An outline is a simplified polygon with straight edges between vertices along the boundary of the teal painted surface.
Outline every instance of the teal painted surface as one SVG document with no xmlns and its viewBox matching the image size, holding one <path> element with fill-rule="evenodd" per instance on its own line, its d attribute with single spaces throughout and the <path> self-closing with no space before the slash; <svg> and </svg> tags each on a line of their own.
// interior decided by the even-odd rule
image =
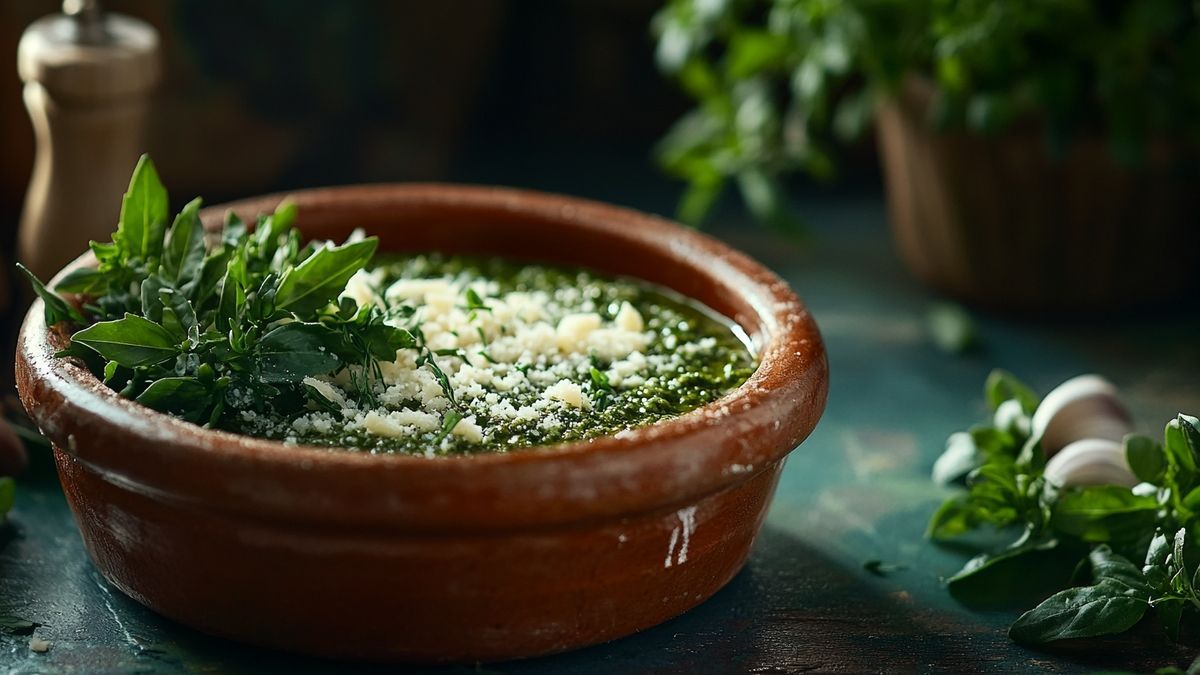
<svg viewBox="0 0 1200 675">
<path fill-rule="evenodd" d="M 1146 633 L 1037 652 L 1013 645 L 1004 634 L 1016 611 L 976 612 L 956 604 L 941 587 L 941 578 L 954 572 L 966 557 L 922 541 L 923 524 L 942 494 L 929 483 L 928 471 L 946 436 L 983 416 L 982 381 L 993 365 L 1010 369 L 1043 391 L 1074 373 L 1104 372 L 1124 389 L 1144 430 L 1154 433 L 1177 410 L 1200 412 L 1200 350 L 1195 339 L 1200 324 L 1161 317 L 1085 324 L 1041 322 L 978 314 L 983 350 L 964 358 L 941 353 L 925 335 L 925 313 L 935 299 L 907 276 L 890 249 L 881 197 L 872 193 L 820 199 L 805 215 L 817 228 L 817 237 L 803 246 L 747 226 L 714 231 L 780 272 L 806 300 L 822 328 L 829 351 L 833 383 L 827 412 L 815 433 L 789 460 L 763 533 L 747 568 L 710 602 L 669 623 L 611 644 L 528 662 L 442 669 L 437 672 L 728 672 L 783 673 L 818 671 L 1084 671 L 1107 668 L 1144 671 L 1189 660 L 1190 652 Z M 0 665 L 12 673 L 256 672 L 396 672 L 375 666 L 360 668 L 246 648 L 199 634 L 153 615 L 106 584 L 88 562 L 47 458 L 42 455 L 22 482 L 11 526 L 0 538 L 0 611 L 43 623 L 35 635 L 53 642 L 48 654 L 32 654 L 26 637 L 0 633 Z M 669 193 L 640 194 L 637 186 L 608 185 L 589 191 L 595 196 L 662 211 Z M 333 633 L 355 631 L 353 616 L 314 616 Z M 885 577 L 870 575 L 861 565 L 872 558 L 906 567 Z M 588 193 L 546 180 L 539 187 Z"/>
</svg>

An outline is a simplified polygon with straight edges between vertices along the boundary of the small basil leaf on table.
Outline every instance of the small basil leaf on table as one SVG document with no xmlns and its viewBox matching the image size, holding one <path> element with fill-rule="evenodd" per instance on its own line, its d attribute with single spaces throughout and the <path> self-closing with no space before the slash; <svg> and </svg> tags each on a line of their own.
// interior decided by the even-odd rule
<svg viewBox="0 0 1200 675">
<path fill-rule="evenodd" d="M 1123 440 L 1127 460 L 1136 477 L 1140 480 L 1156 484 L 1161 480 L 1167 466 L 1167 460 L 1162 446 L 1154 440 L 1144 436 L 1136 435 L 1130 435 Z"/>
<path fill-rule="evenodd" d="M 979 607 L 1014 607 L 1042 597 L 1067 583 L 1080 556 L 1079 548 L 1065 545 L 1057 539 L 1036 539 L 1027 534 L 1011 546 L 997 553 L 980 554 L 966 563 L 963 569 L 947 580 L 948 591 L 961 602 Z"/>
<path fill-rule="evenodd" d="M 282 325 L 263 336 L 256 345 L 255 354 L 262 380 L 266 382 L 287 382 L 300 381 L 303 377 L 325 374 L 338 367 L 341 363 L 333 350 L 329 348 L 330 341 L 339 339 L 335 332 L 322 324 L 294 322 Z"/>
<path fill-rule="evenodd" d="M 1139 622 L 1150 606 L 1151 591 L 1144 576 L 1133 563 L 1111 551 L 1108 546 L 1100 545 L 1089 554 L 1095 581 L 1093 585 L 1066 589 L 1055 594 L 1021 616 L 1010 628 L 1009 635 L 1016 641 L 1031 644 L 1041 644 L 1063 639 L 1099 636 L 1123 632 Z"/>
<path fill-rule="evenodd" d="M 926 317 L 926 329 L 932 341 L 941 351 L 954 355 L 963 355 L 975 348 L 979 342 L 978 330 L 970 315 L 960 306 L 950 303 L 938 303 L 929 310 Z"/>
<path fill-rule="evenodd" d="M 75 333 L 72 338 L 73 342 L 85 345 L 105 358 L 130 368 L 154 365 L 175 357 L 179 351 L 177 342 L 170 332 L 158 324 L 133 314 L 126 314 L 124 318 L 111 321 L 99 322 Z"/>
<path fill-rule="evenodd" d="M 1058 592 L 1021 616 L 1010 628 L 1009 636 L 1017 642 L 1036 645 L 1069 638 L 1079 638 L 1121 633 L 1135 625 L 1145 614 L 1149 606 L 1147 600 L 1137 596 L 1120 584 L 1104 581 L 1093 586 L 1071 588 Z"/>
</svg>

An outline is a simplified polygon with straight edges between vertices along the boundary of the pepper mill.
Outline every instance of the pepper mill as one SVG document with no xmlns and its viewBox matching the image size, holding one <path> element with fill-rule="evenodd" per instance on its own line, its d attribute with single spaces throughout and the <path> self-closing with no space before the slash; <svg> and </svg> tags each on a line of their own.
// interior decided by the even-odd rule
<svg viewBox="0 0 1200 675">
<path fill-rule="evenodd" d="M 159 35 L 149 24 L 131 17 L 103 12 L 95 0 L 65 0 L 62 13 L 44 17 L 29 25 L 18 46 L 18 72 L 24 84 L 24 99 L 34 126 L 37 150 L 18 235 L 18 258 L 40 278 L 46 279 L 86 249 L 89 240 L 108 241 L 119 215 L 120 201 L 138 156 L 143 152 L 143 133 L 151 89 L 160 78 Z"/>
</svg>

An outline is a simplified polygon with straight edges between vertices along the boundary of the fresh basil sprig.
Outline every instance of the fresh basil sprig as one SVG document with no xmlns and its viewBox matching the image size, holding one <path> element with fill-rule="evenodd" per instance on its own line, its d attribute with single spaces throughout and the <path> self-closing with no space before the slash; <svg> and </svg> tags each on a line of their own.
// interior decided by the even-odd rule
<svg viewBox="0 0 1200 675">
<path fill-rule="evenodd" d="M 398 349 L 418 349 L 418 364 L 432 370 L 451 401 L 455 400 L 448 380 L 424 342 L 413 307 L 358 306 L 352 299 L 339 298 L 351 276 L 371 262 L 379 241 L 373 237 L 341 244 L 305 242 L 294 227 L 297 207 L 286 200 L 273 213 L 259 216 L 252 230 L 231 211 L 220 237 L 209 242 L 199 218 L 200 198 L 190 202 L 170 220 L 167 193 L 150 159 L 144 155 L 135 168 L 112 243 L 90 243 L 98 264 L 93 268 L 80 268 L 65 276 L 52 292 L 22 267 L 44 304 L 47 325 L 66 323 L 76 329 L 61 356 L 79 356 L 108 386 L 146 406 L 199 423 L 219 426 L 228 416 L 248 412 L 291 413 L 310 405 L 328 408 L 329 402 L 303 383 L 304 378 L 347 370 L 359 403 L 373 403 L 380 375 L 378 360 L 394 361 Z M 70 302 L 58 293 L 72 293 L 78 302 Z"/>
<path fill-rule="evenodd" d="M 934 468 L 934 479 L 942 483 L 963 483 L 965 490 L 947 499 L 930 519 L 927 534 L 934 541 L 968 546 L 1000 538 L 1001 546 L 980 546 L 983 550 L 946 581 L 950 592 L 965 603 L 998 604 L 1024 600 L 1043 601 L 1018 619 L 1009 632 L 1013 640 L 1033 644 L 1123 632 L 1151 614 L 1172 639 L 1177 639 L 1181 623 L 1200 618 L 1200 572 L 1196 565 L 1195 528 L 1200 508 L 1200 419 L 1182 414 L 1165 426 L 1164 443 L 1131 434 L 1124 443 L 1128 463 L 1142 484 L 1133 489 L 1114 485 L 1056 487 L 1044 479 L 1045 455 L 1032 429 L 1032 416 L 1039 403 L 1037 396 L 1010 374 L 998 370 L 989 377 L 984 394 L 993 415 L 986 423 L 952 435 Z M 1131 560 L 1145 561 L 1140 569 Z"/>
</svg>

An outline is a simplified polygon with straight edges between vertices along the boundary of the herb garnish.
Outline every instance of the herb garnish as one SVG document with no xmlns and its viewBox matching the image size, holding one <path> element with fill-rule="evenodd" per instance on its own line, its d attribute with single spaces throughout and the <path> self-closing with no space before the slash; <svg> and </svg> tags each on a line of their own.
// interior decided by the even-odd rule
<svg viewBox="0 0 1200 675">
<path fill-rule="evenodd" d="M 935 479 L 945 483 L 965 479 L 966 491 L 947 500 L 929 521 L 928 536 L 937 542 L 961 542 L 967 534 L 1014 534 L 1011 544 L 976 556 L 948 581 L 949 590 L 963 601 L 980 602 L 1057 591 L 1025 613 L 1009 628 L 1012 639 L 1029 644 L 1121 633 L 1151 614 L 1171 639 L 1178 640 L 1181 623 L 1195 621 L 1200 614 L 1200 570 L 1195 531 L 1200 506 L 1200 419 L 1182 414 L 1167 424 L 1163 443 L 1133 434 L 1124 440 L 1126 459 L 1141 484 L 1132 489 L 1115 485 L 1088 485 L 1059 488 L 1043 477 L 1046 460 L 1039 439 L 1031 433 L 1031 418 L 1039 403 L 1032 391 L 1009 374 L 998 370 L 990 376 L 984 393 L 993 413 L 993 420 L 951 436 L 934 470 Z"/>
<path fill-rule="evenodd" d="M 113 390 L 146 406 L 201 424 L 216 425 L 233 412 L 296 411 L 310 404 L 325 409 L 332 403 L 303 383 L 305 378 L 347 370 L 359 404 L 372 404 L 381 374 L 378 361 L 394 361 L 399 349 L 416 349 L 418 366 L 431 369 L 452 404 L 455 398 L 448 379 L 425 343 L 413 306 L 386 309 L 340 297 L 350 277 L 370 263 L 379 243 L 374 236 L 341 244 L 304 242 L 294 224 L 297 207 L 286 200 L 271 214 L 259 215 L 252 230 L 231 211 L 219 240 L 208 242 L 199 217 L 200 198 L 189 202 L 168 226 L 168 194 L 148 156 L 143 156 L 135 168 L 112 243 L 90 243 L 98 266 L 74 270 L 50 290 L 22 267 L 44 304 L 46 324 L 69 323 L 79 327 L 60 356 L 78 356 Z M 72 293 L 81 303 L 75 306 L 57 293 Z"/>
</svg>

